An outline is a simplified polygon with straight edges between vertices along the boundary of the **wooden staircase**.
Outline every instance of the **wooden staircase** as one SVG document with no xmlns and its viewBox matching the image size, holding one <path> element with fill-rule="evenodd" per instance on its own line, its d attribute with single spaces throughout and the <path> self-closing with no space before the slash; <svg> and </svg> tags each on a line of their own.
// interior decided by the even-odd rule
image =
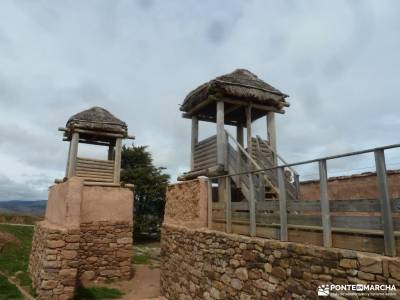
<svg viewBox="0 0 400 300">
<path fill-rule="evenodd" d="M 252 151 L 251 155 L 227 133 L 227 136 L 231 138 L 236 144 L 236 148 L 227 142 L 227 165 L 229 174 L 243 173 L 242 175 L 232 176 L 231 178 L 235 188 L 240 190 L 244 198 L 250 202 L 253 194 L 256 201 L 277 201 L 279 197 L 278 178 L 276 169 L 250 174 L 245 172 L 261 169 L 272 168 L 274 165 L 274 155 L 268 146 L 267 142 L 262 140 L 258 137 L 256 138 L 252 138 Z M 288 176 L 285 183 L 288 199 L 292 200 L 297 199 L 297 190 L 290 177 Z"/>
</svg>

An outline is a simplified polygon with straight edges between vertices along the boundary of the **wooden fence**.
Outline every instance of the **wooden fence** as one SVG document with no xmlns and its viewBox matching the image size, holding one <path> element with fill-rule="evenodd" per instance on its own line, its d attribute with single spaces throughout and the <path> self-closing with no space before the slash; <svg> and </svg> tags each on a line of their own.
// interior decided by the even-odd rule
<svg viewBox="0 0 400 300">
<path fill-rule="evenodd" d="M 247 235 L 320 245 L 327 247 L 333 247 L 372 252 L 393 256 L 400 250 L 400 199 L 389 199 L 384 150 L 399 147 L 400 145 L 393 145 L 384 147 L 360 151 L 297 163 L 284 165 L 268 169 L 277 169 L 279 186 L 279 200 L 259 201 L 232 202 L 229 195 L 217 202 L 209 196 L 209 227 L 218 230 Z M 379 199 L 337 200 L 329 200 L 328 191 L 327 160 L 367 153 L 374 152 L 379 192 Z M 288 200 L 285 191 L 284 171 L 286 167 L 318 162 L 320 179 L 320 201 L 294 200 Z M 217 178 L 225 177 L 229 181 L 231 176 L 240 176 L 240 174 L 231 174 Z M 266 170 L 254 170 L 245 174 L 254 174 Z M 212 186 L 211 181 L 216 178 L 210 178 L 209 190 L 211 195 Z"/>
</svg>

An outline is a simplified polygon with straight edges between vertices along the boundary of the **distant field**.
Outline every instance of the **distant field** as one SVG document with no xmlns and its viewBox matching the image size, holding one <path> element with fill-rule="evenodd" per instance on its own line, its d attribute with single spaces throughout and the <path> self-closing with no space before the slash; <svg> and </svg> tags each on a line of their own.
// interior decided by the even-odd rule
<svg viewBox="0 0 400 300">
<path fill-rule="evenodd" d="M 39 217 L 43 217 L 45 211 L 47 200 L 33 201 L 24 201 L 15 200 L 11 201 L 0 201 L 0 215 L 21 215 Z"/>
</svg>

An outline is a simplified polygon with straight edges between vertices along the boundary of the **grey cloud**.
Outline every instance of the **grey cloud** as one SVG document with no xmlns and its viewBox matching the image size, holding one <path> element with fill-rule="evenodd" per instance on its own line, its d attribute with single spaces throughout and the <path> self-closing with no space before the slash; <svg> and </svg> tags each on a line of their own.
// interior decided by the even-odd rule
<svg viewBox="0 0 400 300">
<path fill-rule="evenodd" d="M 0 174 L 0 198 L 2 201 L 7 200 L 41 200 L 45 199 L 47 194 L 47 190 L 45 189 L 36 188 L 26 183 L 18 183 L 14 181 L 2 174 Z"/>
<path fill-rule="evenodd" d="M 0 200 L 17 189 L 16 182 L 27 182 L 24 190 L 27 198 L 31 198 L 64 171 L 67 147 L 57 130 L 72 114 L 95 105 L 103 106 L 128 123 L 130 132 L 137 137 L 135 143 L 149 145 L 156 164 L 166 167 L 173 176 L 189 167 L 190 121 L 182 118 L 178 106 L 188 92 L 210 79 L 239 67 L 248 68 L 261 78 L 289 94 L 291 105 L 286 114 L 278 117 L 278 137 L 280 153 L 290 162 L 326 155 L 397 142 L 399 84 L 400 39 L 397 33 L 400 23 L 397 17 L 399 6 L 396 1 L 345 1 L 304 3 L 296 1 L 279 2 L 275 1 L 182 1 L 137 1 L 103 1 L 69 2 L 39 1 L 1 2 L 0 10 L 0 158 L 12 157 L 29 167 L 29 171 L 20 170 L 8 179 L 13 184 L 4 184 Z M 334 162 L 333 169 L 360 168 L 370 161 L 351 162 Z M 201 137 L 214 134 L 216 126 L 209 124 L 200 124 Z M 264 133 L 265 123 L 256 126 Z M 304 173 L 316 171 L 311 168 Z"/>
</svg>

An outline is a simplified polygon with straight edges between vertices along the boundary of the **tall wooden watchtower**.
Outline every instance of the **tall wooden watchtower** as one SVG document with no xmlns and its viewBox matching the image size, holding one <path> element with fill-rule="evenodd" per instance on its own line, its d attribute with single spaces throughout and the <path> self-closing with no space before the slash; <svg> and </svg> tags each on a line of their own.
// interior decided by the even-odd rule
<svg viewBox="0 0 400 300">
<path fill-rule="evenodd" d="M 188 94 L 180 108 L 184 118 L 192 119 L 191 146 L 191 164 L 190 171 L 180 176 L 178 180 L 188 180 L 201 176 L 211 177 L 226 174 L 233 174 L 250 170 L 273 167 L 277 165 L 279 156 L 277 152 L 276 142 L 275 113 L 284 114 L 284 108 L 290 105 L 285 101 L 288 96 L 260 79 L 248 70 L 238 69 L 233 72 L 216 78 L 200 86 Z M 272 170 L 254 178 L 243 176 L 232 177 L 233 186 L 242 192 L 243 196 L 247 199 L 251 188 L 259 191 L 259 200 L 264 199 L 264 189 L 266 198 L 276 198 L 278 191 L 276 170 Z M 199 121 L 216 123 L 216 134 L 201 141 L 198 140 Z M 262 117 L 266 118 L 267 141 L 252 135 L 252 123 Z M 236 136 L 234 137 L 225 130 L 224 125 L 231 125 L 236 127 Z M 292 185 L 288 185 L 294 194 L 296 193 L 295 180 L 287 178 Z M 224 183 L 219 181 L 219 190 L 225 190 Z M 244 128 L 246 128 L 246 144 L 245 139 Z"/>
</svg>

